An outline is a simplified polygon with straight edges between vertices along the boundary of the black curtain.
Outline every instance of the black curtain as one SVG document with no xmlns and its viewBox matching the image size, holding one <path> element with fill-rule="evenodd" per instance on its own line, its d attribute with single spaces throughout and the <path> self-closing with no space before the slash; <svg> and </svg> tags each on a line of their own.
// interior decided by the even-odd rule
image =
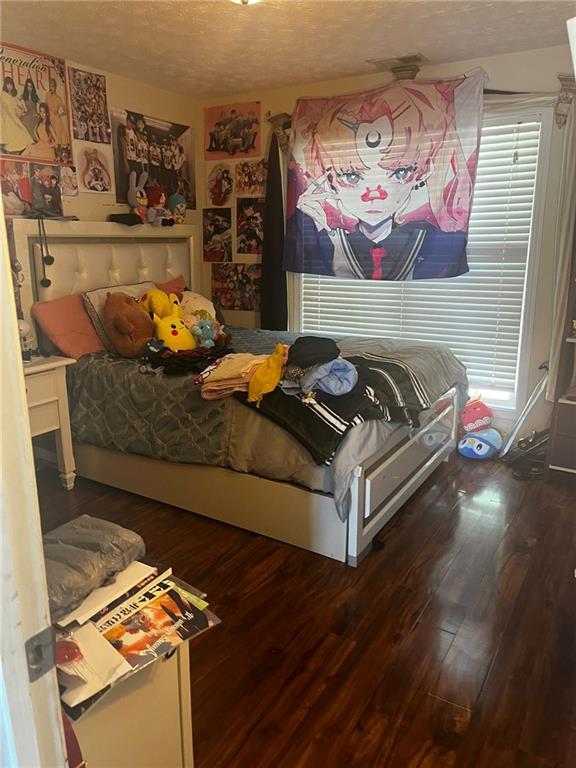
<svg viewBox="0 0 576 768">
<path fill-rule="evenodd" d="M 284 240 L 284 217 L 280 150 L 276 134 L 272 133 L 268 160 L 268 170 L 263 225 L 264 233 L 262 257 L 261 312 L 261 328 L 273 330 L 287 330 L 287 303 L 286 274 L 282 267 Z"/>
</svg>

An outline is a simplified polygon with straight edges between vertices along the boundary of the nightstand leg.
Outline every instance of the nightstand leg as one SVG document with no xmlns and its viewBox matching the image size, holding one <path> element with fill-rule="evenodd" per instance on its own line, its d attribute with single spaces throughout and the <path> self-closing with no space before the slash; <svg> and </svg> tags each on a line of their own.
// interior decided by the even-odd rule
<svg viewBox="0 0 576 768">
<path fill-rule="evenodd" d="M 69 490 L 73 489 L 76 477 L 74 457 L 73 458 L 71 439 L 66 440 L 66 435 L 62 434 L 62 430 L 56 431 L 56 445 L 59 474 L 60 478 L 65 489 Z"/>
<path fill-rule="evenodd" d="M 63 485 L 66 490 L 72 490 L 74 487 L 76 477 L 76 473 L 72 472 L 68 473 L 60 472 L 59 475 Z"/>
<path fill-rule="evenodd" d="M 59 399 L 60 428 L 56 433 L 56 443 L 59 473 L 63 486 L 68 490 L 72 490 L 74 486 L 76 475 L 76 469 L 72 446 L 72 439 L 67 399 L 65 375 L 64 369 L 60 369 L 58 379 Z"/>
</svg>

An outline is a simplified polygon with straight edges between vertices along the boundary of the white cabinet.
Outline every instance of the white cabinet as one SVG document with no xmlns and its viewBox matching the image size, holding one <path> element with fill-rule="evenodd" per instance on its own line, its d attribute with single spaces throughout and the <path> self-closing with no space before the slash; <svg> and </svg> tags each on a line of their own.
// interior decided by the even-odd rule
<svg viewBox="0 0 576 768">
<path fill-rule="evenodd" d="M 128 679 L 118 684 L 73 725 L 87 768 L 193 768 L 191 707 L 190 702 L 189 645 L 184 642 L 172 656 L 157 661 Z"/>
</svg>

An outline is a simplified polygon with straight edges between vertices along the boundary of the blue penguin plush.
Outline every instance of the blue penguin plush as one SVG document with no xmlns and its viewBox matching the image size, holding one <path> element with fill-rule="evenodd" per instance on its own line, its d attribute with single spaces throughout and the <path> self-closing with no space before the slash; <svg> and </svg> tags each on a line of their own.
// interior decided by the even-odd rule
<svg viewBox="0 0 576 768">
<path fill-rule="evenodd" d="M 502 437 L 496 429 L 492 428 L 488 428 L 477 432 L 470 433 L 460 440 L 458 447 L 459 453 L 465 457 L 473 459 L 487 459 L 493 456 L 499 451 L 502 446 Z"/>
</svg>

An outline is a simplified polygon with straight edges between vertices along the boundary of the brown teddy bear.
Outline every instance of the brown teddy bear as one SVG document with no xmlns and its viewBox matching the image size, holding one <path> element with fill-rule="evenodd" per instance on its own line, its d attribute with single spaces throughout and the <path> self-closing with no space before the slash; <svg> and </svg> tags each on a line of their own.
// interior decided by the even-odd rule
<svg viewBox="0 0 576 768">
<path fill-rule="evenodd" d="M 145 343 L 154 337 L 154 323 L 146 311 L 133 297 L 121 292 L 108 292 L 103 311 L 103 326 L 113 347 L 121 356 L 129 358 L 138 358 L 142 354 Z"/>
</svg>

